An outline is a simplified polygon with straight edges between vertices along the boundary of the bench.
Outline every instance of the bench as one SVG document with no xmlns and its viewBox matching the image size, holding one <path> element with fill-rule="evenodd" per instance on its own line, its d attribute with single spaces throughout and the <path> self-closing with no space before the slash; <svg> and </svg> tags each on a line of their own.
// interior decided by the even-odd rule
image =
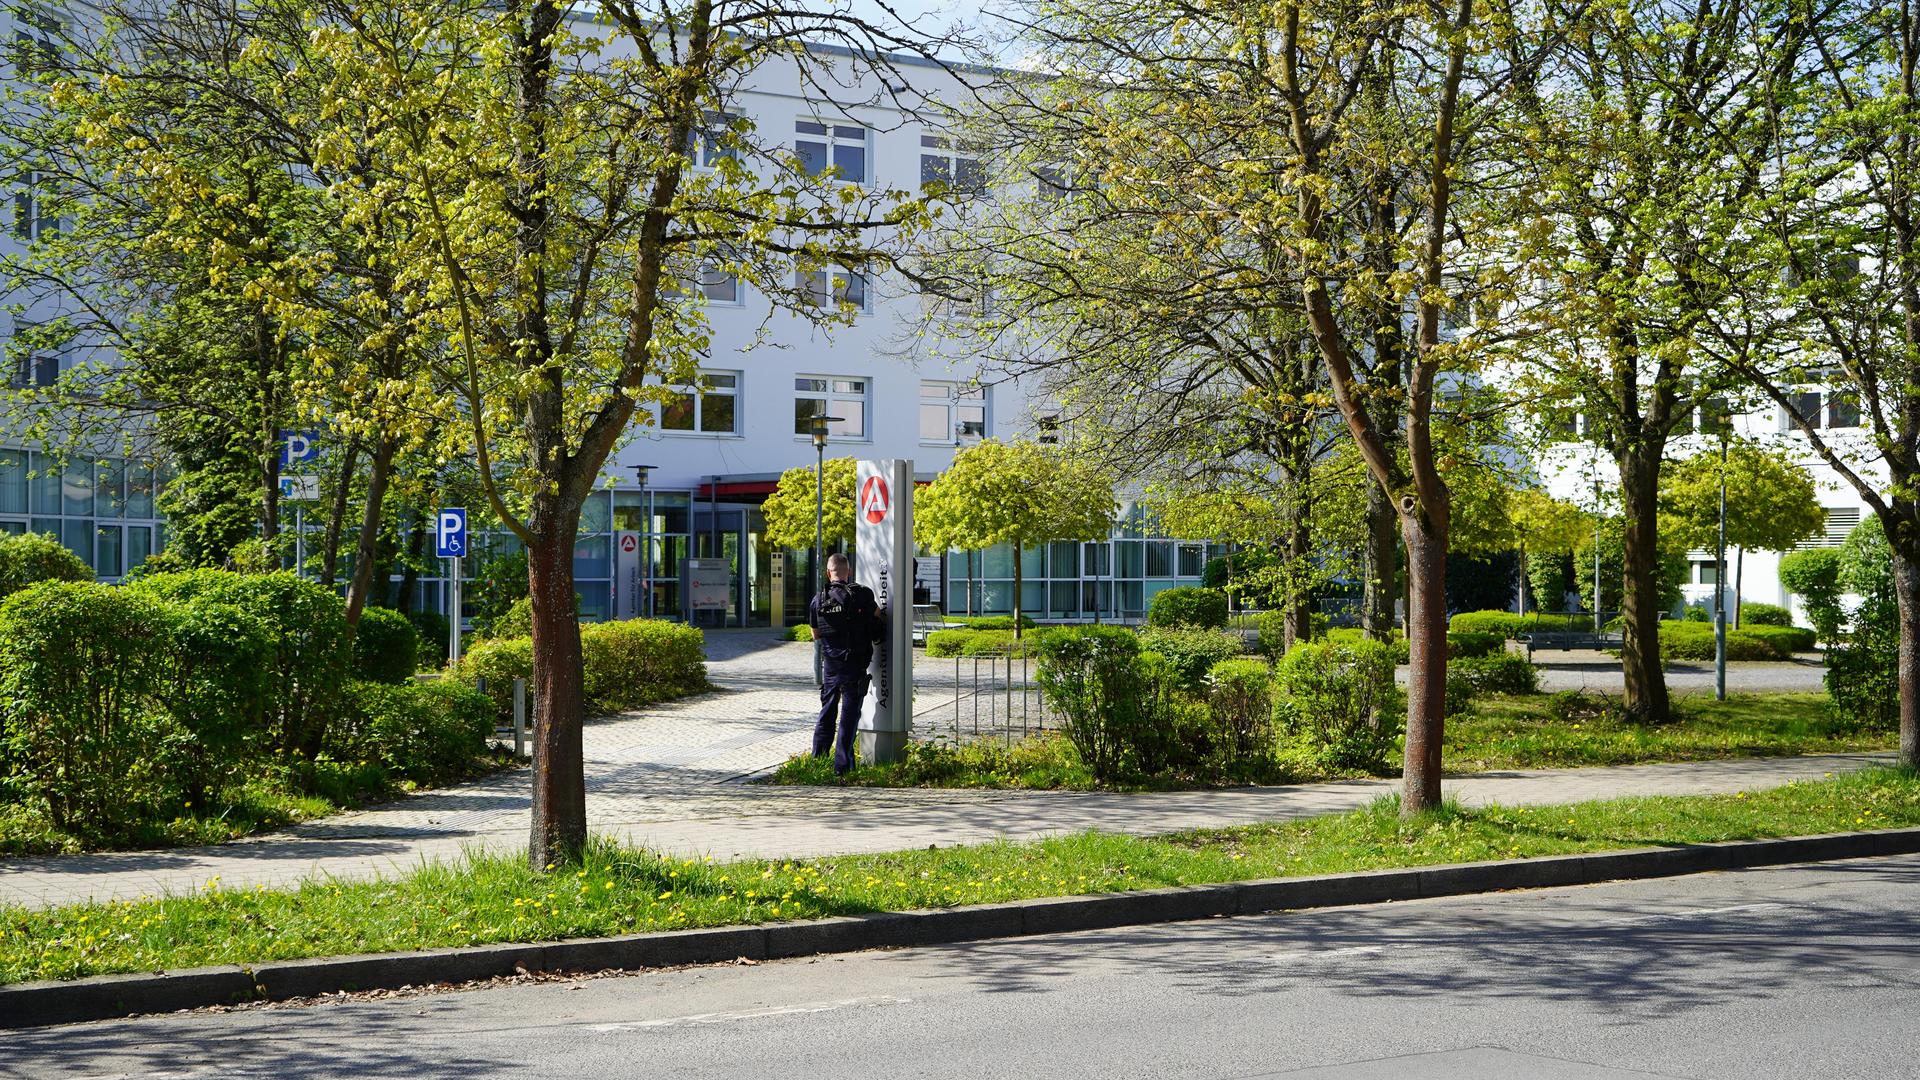
<svg viewBox="0 0 1920 1080">
<path fill-rule="evenodd" d="M 911 640 L 914 645 L 924 645 L 928 634 L 934 631 L 945 629 L 961 628 L 964 624 L 945 621 L 943 614 L 936 605 L 914 605 L 912 615 Z"/>
<path fill-rule="evenodd" d="M 1621 647 L 1621 638 L 1619 634 L 1592 630 L 1570 631 L 1536 631 L 1519 635 L 1516 639 L 1525 645 L 1529 662 L 1537 649 L 1558 649 L 1562 651 L 1570 651 L 1574 649 L 1587 649 L 1600 650 Z"/>
</svg>

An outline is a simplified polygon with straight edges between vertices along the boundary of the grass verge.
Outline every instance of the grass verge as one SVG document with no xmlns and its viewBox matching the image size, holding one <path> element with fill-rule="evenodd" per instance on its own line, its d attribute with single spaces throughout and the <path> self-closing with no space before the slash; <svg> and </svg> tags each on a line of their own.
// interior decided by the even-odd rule
<svg viewBox="0 0 1920 1080">
<path fill-rule="evenodd" d="M 194 895 L 36 911 L 0 907 L 0 982 L 356 953 L 605 935 L 1134 890 L 1167 886 L 1904 826 L 1920 824 L 1920 776 L 1908 770 L 1877 769 L 1750 794 L 1622 799 L 1559 806 L 1458 808 L 1403 822 L 1391 798 L 1359 811 L 1306 820 L 1140 838 L 1090 833 L 1045 840 L 809 860 L 730 863 L 671 859 L 606 843 L 595 843 L 580 865 L 537 874 L 516 857 L 468 857 L 457 864 L 428 866 L 398 880 L 360 883 L 313 882 L 293 891 L 227 889 L 215 881 Z"/>
</svg>

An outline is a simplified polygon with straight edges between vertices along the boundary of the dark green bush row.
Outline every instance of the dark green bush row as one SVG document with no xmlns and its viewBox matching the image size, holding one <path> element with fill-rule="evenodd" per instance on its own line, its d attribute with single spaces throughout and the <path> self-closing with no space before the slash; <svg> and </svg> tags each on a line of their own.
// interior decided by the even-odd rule
<svg viewBox="0 0 1920 1080">
<path fill-rule="evenodd" d="M 1148 603 L 1147 624 L 1154 627 L 1185 627 L 1220 628 L 1226 625 L 1229 605 L 1226 593 L 1218 589 L 1190 586 L 1181 586 L 1167 589 L 1155 594 Z"/>
<path fill-rule="evenodd" d="M 1213 667 L 1220 662 L 1240 656 L 1244 651 L 1244 640 L 1239 634 L 1217 629 L 1203 629 L 1195 627 L 1149 627 L 1140 631 L 1141 651 L 1155 653 L 1165 658 L 1186 690 L 1196 691 Z"/>
<path fill-rule="evenodd" d="M 704 636 L 698 628 L 664 621 L 634 620 L 585 624 L 580 627 L 585 705 L 590 716 L 634 709 L 709 689 L 704 660 Z M 477 640 L 463 655 L 454 676 L 461 684 L 472 685 L 484 677 L 487 695 L 494 703 L 497 716 L 505 720 L 511 717 L 511 688 L 513 679 L 532 680 L 533 651 L 531 638 Z"/>
<path fill-rule="evenodd" d="M 1758 602 L 1743 602 L 1739 608 L 1739 617 L 1742 629 L 1754 626 L 1775 626 L 1784 627 L 1791 626 L 1791 613 L 1786 607 Z"/>
<path fill-rule="evenodd" d="M 953 615 L 949 614 L 941 617 L 940 621 L 955 624 L 963 628 L 979 630 L 1014 630 L 1014 615 Z M 1021 628 L 1031 628 L 1035 626 L 1034 619 L 1023 614 L 1019 616 Z"/>
<path fill-rule="evenodd" d="M 965 656 L 1026 655 L 1030 653 L 1031 643 L 1041 631 L 1029 630 L 1017 641 L 1013 629 L 1009 627 L 1004 629 L 949 629 L 929 632 L 926 641 L 926 653 L 928 657 L 945 658 Z"/>
<path fill-rule="evenodd" d="M 1539 692 L 1539 670 L 1522 655 L 1502 653 L 1449 660 L 1446 674 L 1444 710 L 1448 716 L 1465 712 L 1475 698 L 1489 694 L 1529 694 Z"/>
<path fill-rule="evenodd" d="M 431 785 L 466 775 L 494 729 L 494 709 L 488 698 L 469 687 L 445 680 L 421 683 L 390 684 L 366 681 L 351 682 L 347 692 L 347 707 L 329 735 L 329 755 L 344 762 L 378 764 L 391 776 L 420 785 Z"/>
<path fill-rule="evenodd" d="M 1577 614 L 1542 614 L 1532 613 L 1525 615 L 1503 611 L 1478 611 L 1455 614 L 1449 621 L 1449 630 L 1455 632 L 1492 633 L 1508 639 L 1530 632 L 1548 632 L 1589 630 L 1592 626 L 1592 616 Z"/>
<path fill-rule="evenodd" d="M 1714 628 L 1711 623 L 1705 623 L 1665 620 L 1660 623 L 1660 645 L 1663 658 L 1671 660 L 1710 661 L 1715 658 L 1716 649 Z M 1745 628 L 1739 630 L 1729 629 L 1726 636 L 1727 658 L 1736 661 L 1779 660 L 1787 657 L 1775 643 L 1762 635 L 1765 630 L 1794 628 Z"/>
</svg>

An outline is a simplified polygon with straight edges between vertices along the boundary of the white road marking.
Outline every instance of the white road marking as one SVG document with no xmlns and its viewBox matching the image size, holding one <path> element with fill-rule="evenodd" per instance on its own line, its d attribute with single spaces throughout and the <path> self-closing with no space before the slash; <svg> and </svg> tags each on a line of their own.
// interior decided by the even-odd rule
<svg viewBox="0 0 1920 1080">
<path fill-rule="evenodd" d="M 866 1008 L 905 1004 L 912 999 L 881 996 L 742 1011 L 708 1013 L 652 1020 L 593 1025 L 589 1029 L 604 1034 L 650 1029 L 727 1023 L 773 1017 L 819 1013 L 855 1008 Z"/>
<path fill-rule="evenodd" d="M 1715 908 L 1699 908 L 1668 912 L 1645 913 L 1618 918 L 1598 921 L 1590 925 L 1598 927 L 1614 927 L 1683 920 L 1730 914 L 1739 914 L 1787 909 L 1789 905 L 1768 902 Z"/>
<path fill-rule="evenodd" d="M 1293 962 L 1373 955 L 1392 950 L 1412 949 L 1417 946 L 1410 944 L 1371 945 L 1319 950 L 1300 950 L 1269 955 L 1265 959 L 1272 962 Z"/>
</svg>

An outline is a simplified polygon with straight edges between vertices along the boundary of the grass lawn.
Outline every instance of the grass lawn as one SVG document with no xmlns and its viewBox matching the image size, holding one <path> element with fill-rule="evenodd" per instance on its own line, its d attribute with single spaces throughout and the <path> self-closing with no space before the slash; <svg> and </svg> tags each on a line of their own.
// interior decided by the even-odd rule
<svg viewBox="0 0 1920 1080">
<path fill-rule="evenodd" d="M 35 911 L 0 907 L 0 982 L 355 953 L 576 937 L 974 904 L 1017 899 L 1651 846 L 1920 825 L 1920 775 L 1904 770 L 1877 769 L 1750 794 L 1625 799 L 1556 806 L 1442 810 L 1411 821 L 1401 821 L 1392 798 L 1355 812 L 1300 821 L 1138 838 L 1090 833 L 1039 841 L 808 860 L 731 863 L 671 859 L 597 843 L 580 866 L 536 874 L 517 856 L 471 857 L 457 864 L 428 866 L 400 880 L 363 883 L 314 882 L 293 891 L 225 889 L 215 882 L 196 895 Z"/>
<path fill-rule="evenodd" d="M 1894 731 L 1867 729 L 1835 713 L 1826 694 L 1734 694 L 1724 703 L 1702 694 L 1674 698 L 1675 720 L 1662 726 L 1631 723 L 1618 708 L 1619 698 L 1566 693 L 1482 697 L 1464 714 L 1447 719 L 1443 759 L 1449 773 L 1461 774 L 1498 769 L 1597 766 L 1892 749 L 1898 741 Z M 897 787 L 970 787 L 1092 790 L 1100 787 L 1064 738 L 1048 737 L 1019 743 L 915 744 L 904 762 L 886 766 L 859 765 L 845 777 L 834 777 L 828 761 L 800 755 L 779 766 L 771 783 Z M 1269 782 L 1301 782 L 1359 775 L 1307 771 L 1296 757 L 1280 756 Z M 1148 786 L 1194 786 L 1171 782 Z"/>
</svg>

